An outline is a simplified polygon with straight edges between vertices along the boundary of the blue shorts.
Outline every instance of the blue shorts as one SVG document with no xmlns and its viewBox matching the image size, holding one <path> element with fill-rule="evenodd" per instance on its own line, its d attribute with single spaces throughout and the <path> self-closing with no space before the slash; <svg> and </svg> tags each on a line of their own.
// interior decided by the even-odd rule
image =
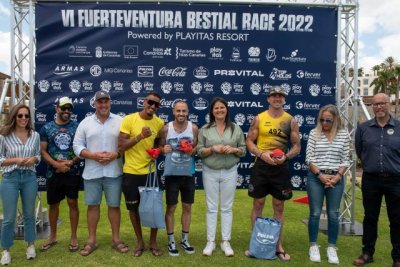
<svg viewBox="0 0 400 267">
<path fill-rule="evenodd" d="M 112 207 L 120 207 L 121 196 L 122 180 L 122 176 L 120 176 L 115 178 L 105 177 L 94 179 L 88 180 L 84 179 L 84 187 L 85 205 L 100 205 L 102 198 L 102 192 L 103 190 L 105 195 L 107 206 Z"/>
</svg>

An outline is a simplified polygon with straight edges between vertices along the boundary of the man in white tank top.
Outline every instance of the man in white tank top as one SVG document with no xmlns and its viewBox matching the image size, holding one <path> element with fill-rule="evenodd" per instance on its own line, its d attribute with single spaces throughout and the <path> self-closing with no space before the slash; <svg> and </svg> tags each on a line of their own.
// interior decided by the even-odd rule
<svg viewBox="0 0 400 267">
<path fill-rule="evenodd" d="M 187 119 L 189 112 L 187 103 L 183 101 L 178 101 L 173 108 L 173 113 L 175 117 L 174 121 L 170 122 L 163 128 L 162 133 L 161 143 L 160 147 L 165 156 L 164 173 L 165 180 L 166 200 L 167 205 L 165 217 L 168 237 L 168 251 L 170 256 L 179 256 L 174 237 L 174 213 L 177 206 L 179 192 L 181 193 L 182 211 L 182 235 L 181 246 L 184 251 L 189 254 L 193 254 L 195 251 L 188 241 L 188 237 L 191 219 L 191 207 L 194 201 L 195 189 L 194 166 L 193 155 L 196 150 L 197 143 L 198 127 Z"/>
</svg>

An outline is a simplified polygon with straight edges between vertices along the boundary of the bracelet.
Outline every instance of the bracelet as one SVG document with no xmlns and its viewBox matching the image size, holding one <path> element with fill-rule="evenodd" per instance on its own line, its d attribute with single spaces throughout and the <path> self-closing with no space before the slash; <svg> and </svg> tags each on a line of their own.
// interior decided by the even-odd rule
<svg viewBox="0 0 400 267">
<path fill-rule="evenodd" d="M 314 174 L 318 179 L 321 173 L 319 170 L 318 172 Z"/>
<path fill-rule="evenodd" d="M 257 156 L 260 158 L 261 158 L 264 152 L 259 152 L 261 153 Z"/>
<path fill-rule="evenodd" d="M 117 159 L 121 158 L 121 154 L 118 150 L 117 155 Z"/>
</svg>

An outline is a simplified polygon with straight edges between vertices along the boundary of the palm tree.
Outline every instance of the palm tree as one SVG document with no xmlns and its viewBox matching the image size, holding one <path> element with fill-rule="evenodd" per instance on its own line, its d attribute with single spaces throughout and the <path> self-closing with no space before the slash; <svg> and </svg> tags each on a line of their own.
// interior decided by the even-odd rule
<svg viewBox="0 0 400 267">
<path fill-rule="evenodd" d="M 379 72 L 381 69 L 380 65 L 376 65 L 374 66 L 373 66 L 371 70 L 373 70 L 374 76 L 377 76 Z"/>
<path fill-rule="evenodd" d="M 391 71 L 387 70 L 383 70 L 379 72 L 378 77 L 377 77 L 371 82 L 370 86 L 374 85 L 375 86 L 374 90 L 374 94 L 379 93 L 391 94 L 390 86 L 390 82 L 392 75 Z"/>
<path fill-rule="evenodd" d="M 396 93 L 395 110 L 395 116 L 397 119 L 399 111 L 400 86 L 400 65 L 396 65 L 392 71 L 394 80 L 395 91 Z"/>
<path fill-rule="evenodd" d="M 358 77 L 362 77 L 364 75 L 364 71 L 362 66 L 361 68 L 358 68 Z"/>
<path fill-rule="evenodd" d="M 395 59 L 391 56 L 390 56 L 386 58 L 384 62 L 385 66 L 386 64 L 387 69 L 393 69 L 395 63 Z"/>
</svg>

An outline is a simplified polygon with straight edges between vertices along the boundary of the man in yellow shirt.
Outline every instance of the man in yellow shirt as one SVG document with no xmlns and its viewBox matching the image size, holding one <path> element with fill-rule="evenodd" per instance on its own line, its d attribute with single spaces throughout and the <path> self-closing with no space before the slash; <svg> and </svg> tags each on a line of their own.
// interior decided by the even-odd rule
<svg viewBox="0 0 400 267">
<path fill-rule="evenodd" d="M 142 111 L 130 114 L 124 117 L 120 128 L 119 141 L 119 151 L 124 152 L 125 160 L 123 168 L 123 177 L 122 190 L 124 194 L 127 208 L 129 212 L 130 219 L 134 229 L 137 240 L 137 245 L 133 252 L 134 257 L 141 256 L 145 248 L 138 209 L 140 200 L 139 186 L 144 186 L 149 172 L 149 166 L 151 159 L 145 150 L 149 148 L 158 147 L 158 141 L 164 124 L 162 120 L 155 115 L 156 112 L 160 105 L 161 97 L 155 92 L 150 92 L 146 97 L 144 101 L 144 108 Z M 156 238 L 158 229 L 152 228 L 150 234 L 150 240 L 149 244 L 151 252 L 155 256 L 161 256 L 162 252 L 157 243 Z M 151 172 L 156 171 L 154 167 Z"/>
<path fill-rule="evenodd" d="M 274 213 L 274 217 L 280 221 L 282 226 L 276 249 L 276 254 L 281 260 L 286 261 L 290 260 L 290 256 L 284 251 L 282 243 L 284 215 L 284 201 L 292 198 L 292 193 L 289 170 L 287 161 L 300 153 L 300 145 L 299 128 L 295 119 L 289 114 L 282 109 L 285 102 L 286 93 L 280 86 L 275 86 L 270 89 L 267 100 L 269 104 L 269 109 L 257 115 L 252 122 L 246 140 L 246 144 L 249 151 L 256 156 L 256 161 L 252 170 L 248 191 L 249 196 L 253 198 L 253 207 L 251 216 L 253 226 L 256 218 L 262 216 L 262 212 L 265 205 L 265 199 L 268 194 L 272 194 L 272 205 Z M 271 153 L 276 149 L 280 149 L 284 154 L 281 156 L 275 156 Z M 289 150 L 289 142 L 292 144 Z"/>
</svg>

